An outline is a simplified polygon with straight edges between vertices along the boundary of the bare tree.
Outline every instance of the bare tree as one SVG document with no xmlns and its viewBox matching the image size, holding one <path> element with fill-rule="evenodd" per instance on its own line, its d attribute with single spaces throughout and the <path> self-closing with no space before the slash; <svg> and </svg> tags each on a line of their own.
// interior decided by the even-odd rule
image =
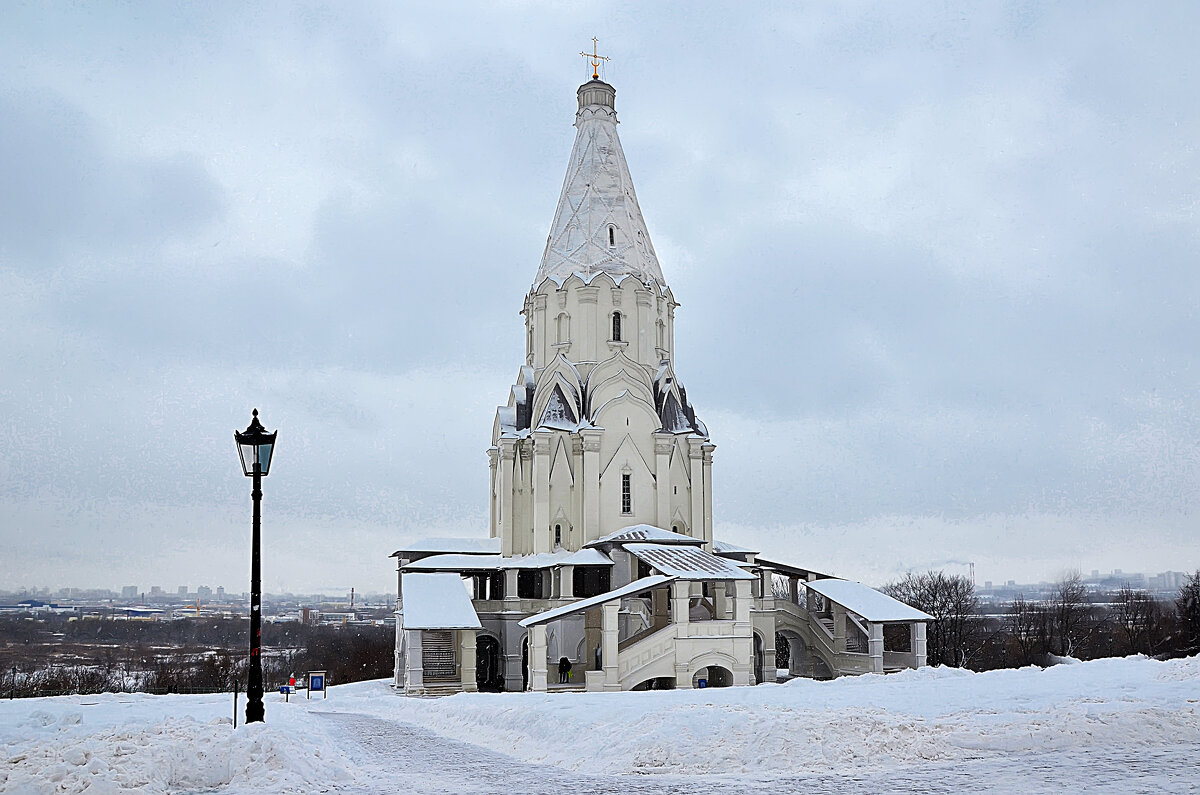
<svg viewBox="0 0 1200 795">
<path fill-rule="evenodd" d="M 956 667 L 964 667 L 978 649 L 978 599 L 974 592 L 974 584 L 961 575 L 948 575 L 941 571 L 930 571 L 922 574 L 907 573 L 901 580 L 883 586 L 882 591 L 895 598 L 927 613 L 933 617 L 927 629 L 927 659 L 931 665 L 945 664 Z"/>
<path fill-rule="evenodd" d="M 1051 633 L 1050 628 L 1051 623 L 1049 613 L 1044 606 L 1027 600 L 1022 596 L 1018 596 L 1011 604 L 1007 613 L 1006 630 L 1015 641 L 1020 651 L 1020 665 L 1031 665 L 1036 658 L 1045 654 L 1049 647 Z"/>
<path fill-rule="evenodd" d="M 1126 586 L 1118 592 L 1113 610 L 1113 617 L 1126 653 L 1140 653 L 1151 654 L 1155 652 L 1164 640 L 1163 623 L 1164 613 L 1159 603 L 1149 593 Z"/>
<path fill-rule="evenodd" d="M 1051 606 L 1054 622 L 1054 628 L 1060 655 L 1069 656 L 1074 652 L 1084 620 L 1088 614 L 1087 590 L 1078 571 L 1070 571 L 1055 583 Z"/>
<path fill-rule="evenodd" d="M 1200 649 L 1200 569 L 1195 574 L 1189 577 L 1184 583 L 1175 601 L 1176 611 L 1179 623 L 1179 650 L 1187 652 L 1194 652 Z"/>
</svg>

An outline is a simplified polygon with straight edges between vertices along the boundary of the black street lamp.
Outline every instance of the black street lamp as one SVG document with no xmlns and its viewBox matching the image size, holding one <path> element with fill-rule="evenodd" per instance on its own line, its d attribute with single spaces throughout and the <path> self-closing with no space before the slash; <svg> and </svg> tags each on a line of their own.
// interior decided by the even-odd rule
<svg viewBox="0 0 1200 795">
<path fill-rule="evenodd" d="M 261 478 L 268 475 L 277 432 L 267 433 L 258 419 L 258 410 L 254 409 L 251 423 L 244 432 L 233 432 L 245 476 L 254 478 L 252 494 L 253 505 L 251 586 L 249 679 L 247 690 L 246 723 L 264 721 L 263 690 L 261 655 L 261 575 L 260 528 Z"/>
</svg>

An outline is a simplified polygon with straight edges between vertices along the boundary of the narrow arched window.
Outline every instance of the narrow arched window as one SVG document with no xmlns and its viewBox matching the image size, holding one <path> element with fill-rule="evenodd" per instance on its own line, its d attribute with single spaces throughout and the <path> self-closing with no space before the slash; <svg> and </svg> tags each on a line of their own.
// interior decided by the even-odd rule
<svg viewBox="0 0 1200 795">
<path fill-rule="evenodd" d="M 620 312 L 614 311 L 612 315 L 612 340 L 618 342 L 622 341 L 621 316 Z"/>
<path fill-rule="evenodd" d="M 608 229 L 608 243 L 610 247 L 615 246 L 615 230 L 613 226 L 609 226 Z"/>
<path fill-rule="evenodd" d="M 562 532 L 560 524 L 555 524 L 555 540 L 554 542 L 556 547 L 561 547 L 562 541 Z"/>
<path fill-rule="evenodd" d="M 627 515 L 632 514 L 631 485 L 631 474 L 622 474 L 621 513 Z"/>
</svg>

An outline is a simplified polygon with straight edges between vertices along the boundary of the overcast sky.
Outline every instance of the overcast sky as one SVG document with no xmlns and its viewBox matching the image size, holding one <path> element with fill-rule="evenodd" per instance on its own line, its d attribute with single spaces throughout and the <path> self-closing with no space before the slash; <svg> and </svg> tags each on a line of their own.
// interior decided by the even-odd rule
<svg viewBox="0 0 1200 795">
<path fill-rule="evenodd" d="M 1052 579 L 1067 569 L 1190 570 L 1200 566 L 1200 231 L 1199 5 L 1191 4 L 894 3 L 452 4 L 452 10 L 389 3 L 231 4 L 6 4 L 0 43 L 0 587 L 248 586 L 250 501 L 231 438 L 256 406 L 280 440 L 264 493 L 264 584 L 267 590 L 393 590 L 392 550 L 422 535 L 487 535 L 487 455 L 493 416 L 523 362 L 522 300 L 537 269 L 573 140 L 574 90 L 588 75 L 580 52 L 597 36 L 616 95 L 623 144 L 664 273 L 677 298 L 676 368 L 717 446 L 714 482 L 717 537 L 873 585 L 930 566 L 994 581 Z"/>
</svg>

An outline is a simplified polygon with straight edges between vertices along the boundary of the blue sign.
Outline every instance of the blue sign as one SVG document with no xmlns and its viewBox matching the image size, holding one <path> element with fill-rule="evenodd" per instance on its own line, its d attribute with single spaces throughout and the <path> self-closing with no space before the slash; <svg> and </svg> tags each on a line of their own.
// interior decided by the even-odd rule
<svg viewBox="0 0 1200 795">
<path fill-rule="evenodd" d="M 707 688 L 708 682 L 707 678 L 698 678 L 698 688 Z"/>
<path fill-rule="evenodd" d="M 324 675 L 320 674 L 315 674 L 310 676 L 310 690 L 315 691 L 323 691 L 325 688 L 324 679 Z"/>
</svg>

